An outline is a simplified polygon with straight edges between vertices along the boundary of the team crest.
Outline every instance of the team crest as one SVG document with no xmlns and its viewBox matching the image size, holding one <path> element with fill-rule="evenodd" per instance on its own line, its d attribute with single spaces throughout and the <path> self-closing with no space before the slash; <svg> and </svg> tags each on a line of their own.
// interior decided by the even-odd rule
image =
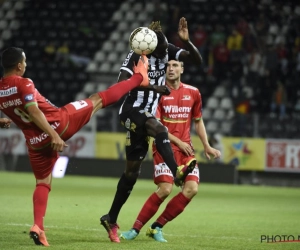
<svg viewBox="0 0 300 250">
<path fill-rule="evenodd" d="M 126 129 L 130 129 L 130 125 L 131 123 L 129 118 L 128 118 L 125 123 L 125 125 L 124 125 Z"/>
</svg>

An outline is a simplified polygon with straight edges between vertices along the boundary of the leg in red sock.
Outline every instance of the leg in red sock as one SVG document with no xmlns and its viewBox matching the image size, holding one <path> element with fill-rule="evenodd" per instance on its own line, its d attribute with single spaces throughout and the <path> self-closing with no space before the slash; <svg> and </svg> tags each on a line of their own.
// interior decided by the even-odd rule
<svg viewBox="0 0 300 250">
<path fill-rule="evenodd" d="M 138 231 L 140 231 L 143 226 L 150 220 L 157 211 L 158 210 L 160 205 L 163 201 L 156 193 L 153 193 L 148 199 L 145 203 L 140 212 L 133 226 L 133 228 L 137 230 Z"/>
<path fill-rule="evenodd" d="M 98 93 L 102 100 L 102 104 L 103 108 L 118 101 L 119 100 L 126 94 L 131 90 L 139 86 L 143 80 L 143 76 L 139 73 L 136 73 L 132 75 L 132 77 L 127 80 L 122 81 L 115 84 L 111 86 L 106 90 Z"/>
<path fill-rule="evenodd" d="M 159 225 L 164 226 L 167 222 L 171 221 L 175 218 L 181 213 L 182 213 L 185 208 L 189 203 L 191 200 L 187 198 L 180 192 L 170 200 L 162 214 L 160 215 L 154 224 L 154 225 L 158 223 Z"/>
<path fill-rule="evenodd" d="M 37 183 L 35 190 L 33 194 L 33 204 L 34 220 L 34 224 L 35 224 L 42 230 L 44 230 L 43 219 L 45 215 L 47 206 L 48 196 L 51 189 L 50 185 L 43 183 L 39 183 L 38 185 Z"/>
</svg>

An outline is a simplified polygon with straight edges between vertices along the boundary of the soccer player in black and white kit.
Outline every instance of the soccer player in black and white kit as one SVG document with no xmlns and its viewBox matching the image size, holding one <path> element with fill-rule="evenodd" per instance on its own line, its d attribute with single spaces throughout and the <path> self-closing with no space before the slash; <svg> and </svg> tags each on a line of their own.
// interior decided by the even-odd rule
<svg viewBox="0 0 300 250">
<path fill-rule="evenodd" d="M 126 168 L 119 181 L 117 186 L 117 190 L 111 207 L 109 213 L 101 217 L 100 221 L 108 233 L 109 238 L 113 242 L 120 242 L 117 231 L 119 227 L 117 223 L 117 218 L 122 207 L 128 198 L 135 184 L 140 172 L 142 162 L 148 151 L 149 141 L 149 136 L 154 137 L 158 151 L 166 163 L 170 168 L 175 179 L 175 184 L 180 185 L 188 173 L 192 171 L 196 164 L 196 160 L 192 160 L 187 166 L 178 166 L 175 160 L 168 136 L 167 128 L 154 118 L 159 99 L 161 95 L 169 95 L 170 91 L 165 84 L 165 77 L 167 64 L 169 60 L 177 60 L 198 65 L 202 64 L 202 58 L 199 52 L 189 39 L 189 33 L 186 19 L 182 17 L 179 22 L 178 35 L 185 45 L 184 49 L 177 47 L 172 44 L 168 43 L 167 39 L 163 33 L 159 22 L 152 22 L 148 27 L 156 33 L 158 40 L 158 44 L 155 50 L 147 56 L 149 64 L 148 75 L 150 82 L 149 86 L 145 88 L 135 88 L 129 92 L 120 109 L 119 115 L 122 125 L 127 129 L 126 148 Z M 132 51 L 130 51 L 121 67 L 118 82 L 130 78 L 133 73 L 133 67 L 138 61 L 140 56 Z"/>
</svg>

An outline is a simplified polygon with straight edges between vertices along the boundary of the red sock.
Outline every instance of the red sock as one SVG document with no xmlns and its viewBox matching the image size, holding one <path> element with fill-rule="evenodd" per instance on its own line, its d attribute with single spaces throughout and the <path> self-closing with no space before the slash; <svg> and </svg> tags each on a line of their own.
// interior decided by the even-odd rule
<svg viewBox="0 0 300 250">
<path fill-rule="evenodd" d="M 170 200 L 162 214 L 159 217 L 156 221 L 158 223 L 163 226 L 169 221 L 173 220 L 175 218 L 181 213 L 182 213 L 185 208 L 189 203 L 191 200 L 187 198 L 181 192 L 175 196 Z"/>
<path fill-rule="evenodd" d="M 48 195 L 51 189 L 50 185 L 43 183 L 39 183 L 38 185 L 37 183 L 35 190 L 33 194 L 33 204 L 34 220 L 34 224 L 35 224 L 42 230 L 44 230 L 43 221 L 46 211 L 48 198 Z"/>
<path fill-rule="evenodd" d="M 116 83 L 108 88 L 107 90 L 100 92 L 98 92 L 98 94 L 101 98 L 103 107 L 105 107 L 116 102 L 120 99 L 131 90 L 139 86 L 140 86 L 141 83 L 143 79 L 142 75 L 140 73 L 136 73 L 132 75 L 132 77 L 127 80 L 126 80 Z"/>
<path fill-rule="evenodd" d="M 145 203 L 140 212 L 133 226 L 133 228 L 138 230 L 140 231 L 143 226 L 150 220 L 157 211 L 160 205 L 163 201 L 156 193 L 153 193 L 148 199 Z"/>
</svg>

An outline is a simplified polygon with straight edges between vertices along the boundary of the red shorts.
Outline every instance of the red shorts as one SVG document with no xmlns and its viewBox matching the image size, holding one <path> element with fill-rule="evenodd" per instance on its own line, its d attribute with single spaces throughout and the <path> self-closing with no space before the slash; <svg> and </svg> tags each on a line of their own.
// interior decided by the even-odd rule
<svg viewBox="0 0 300 250">
<path fill-rule="evenodd" d="M 157 185 L 162 182 L 172 183 L 173 185 L 173 176 L 171 171 L 164 161 L 160 154 L 156 151 L 153 155 L 154 167 L 154 183 Z M 192 159 L 194 159 L 194 157 L 190 156 L 186 156 L 183 152 L 179 151 L 174 151 L 174 156 L 176 161 L 178 165 L 184 165 Z M 196 166 L 192 173 L 188 174 L 188 175 L 185 180 L 185 181 L 189 181 L 191 180 L 196 181 L 198 184 L 200 180 L 200 175 L 198 165 L 196 165 Z"/>
<path fill-rule="evenodd" d="M 86 99 L 84 100 L 78 101 L 70 103 L 61 108 L 60 109 L 61 118 L 59 127 L 55 128 L 55 129 L 64 141 L 67 141 L 87 123 L 88 123 L 91 117 L 93 109 L 93 105 L 90 99 Z M 43 145 L 39 145 L 40 149 L 35 149 L 27 143 L 28 150 L 31 166 L 36 179 L 43 179 L 47 177 L 52 171 L 55 163 L 59 156 L 58 152 L 54 151 L 50 145 L 52 139 L 48 138 L 43 141 Z"/>
</svg>

